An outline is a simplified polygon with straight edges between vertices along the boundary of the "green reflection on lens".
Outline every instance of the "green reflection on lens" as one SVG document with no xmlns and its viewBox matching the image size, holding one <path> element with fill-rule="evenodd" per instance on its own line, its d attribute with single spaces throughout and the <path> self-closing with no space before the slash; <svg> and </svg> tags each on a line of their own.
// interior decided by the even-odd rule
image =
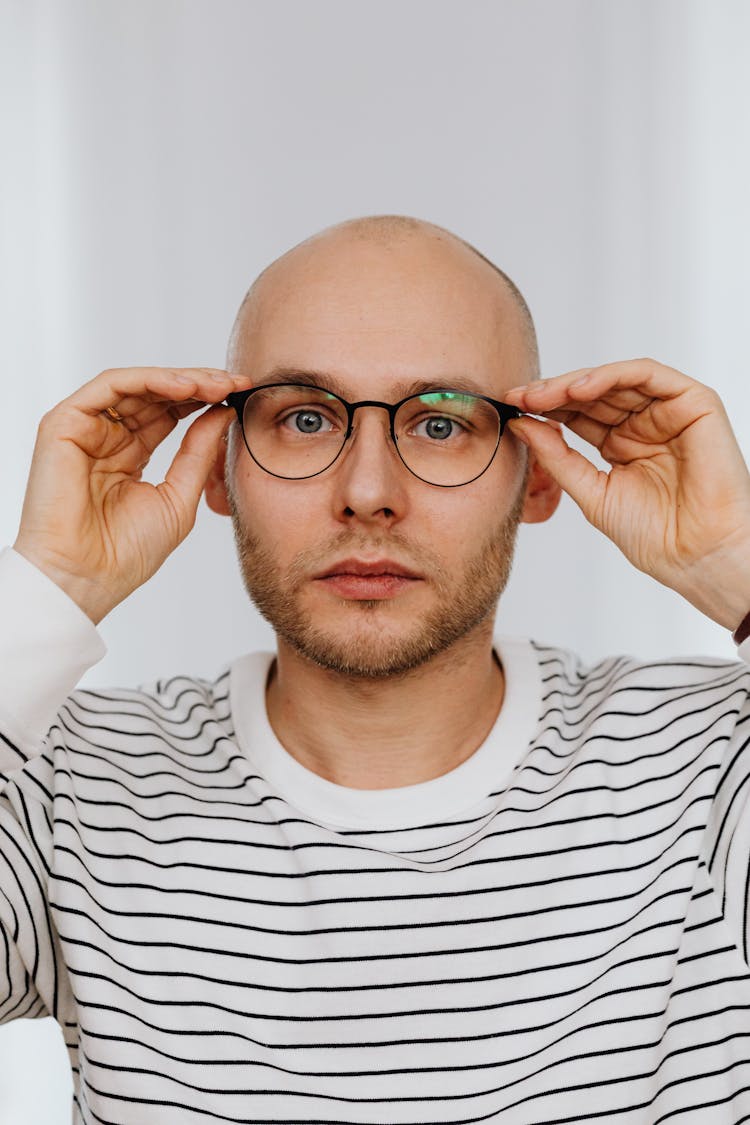
<svg viewBox="0 0 750 1125">
<path fill-rule="evenodd" d="M 427 393 L 419 396 L 421 402 L 432 405 L 447 401 L 458 400 L 465 402 L 469 402 L 475 396 L 456 392 L 441 391 Z"/>
</svg>

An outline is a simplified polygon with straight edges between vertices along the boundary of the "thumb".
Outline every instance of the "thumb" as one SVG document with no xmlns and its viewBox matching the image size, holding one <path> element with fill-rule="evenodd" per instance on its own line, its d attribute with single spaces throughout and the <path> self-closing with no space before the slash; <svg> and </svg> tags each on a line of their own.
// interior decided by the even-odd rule
<svg viewBox="0 0 750 1125">
<path fill-rule="evenodd" d="M 596 513 L 599 509 L 607 483 L 608 473 L 599 470 L 584 456 L 568 446 L 557 423 L 543 422 L 525 415 L 508 423 L 514 435 L 526 445 L 538 463 L 578 505 L 589 522 L 597 526 Z"/>
<path fill-rule="evenodd" d="M 232 408 L 221 404 L 215 404 L 197 418 L 187 430 L 162 484 L 157 486 L 157 490 L 168 500 L 178 516 L 181 536 L 185 536 L 193 525 L 201 496 L 218 453 L 220 441 L 230 425 L 234 412 Z"/>
</svg>

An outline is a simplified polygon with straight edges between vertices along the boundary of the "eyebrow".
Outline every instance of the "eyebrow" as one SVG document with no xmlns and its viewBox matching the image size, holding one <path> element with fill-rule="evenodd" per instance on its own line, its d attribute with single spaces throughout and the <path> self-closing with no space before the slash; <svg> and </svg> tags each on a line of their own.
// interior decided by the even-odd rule
<svg viewBox="0 0 750 1125">
<path fill-rule="evenodd" d="M 330 391 L 347 400 L 349 393 L 337 377 L 327 372 L 283 366 L 275 366 L 263 379 L 263 384 L 290 382 Z M 462 376 L 434 379 L 423 378 L 409 383 L 396 383 L 393 389 L 394 401 L 414 395 L 440 390 L 450 389 L 475 394 L 487 394 L 486 390 L 470 377 Z"/>
</svg>

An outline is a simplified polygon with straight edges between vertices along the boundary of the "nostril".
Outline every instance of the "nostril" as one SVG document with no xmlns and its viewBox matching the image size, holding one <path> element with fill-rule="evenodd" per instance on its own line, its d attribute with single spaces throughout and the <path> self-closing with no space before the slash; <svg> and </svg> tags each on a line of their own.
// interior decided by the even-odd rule
<svg viewBox="0 0 750 1125">
<path fill-rule="evenodd" d="M 394 510 L 386 507 L 377 510 L 380 512 L 388 519 L 395 518 L 395 514 Z M 351 517 L 356 517 L 356 513 L 350 506 L 346 506 L 343 511 L 344 516 L 348 518 Z"/>
</svg>

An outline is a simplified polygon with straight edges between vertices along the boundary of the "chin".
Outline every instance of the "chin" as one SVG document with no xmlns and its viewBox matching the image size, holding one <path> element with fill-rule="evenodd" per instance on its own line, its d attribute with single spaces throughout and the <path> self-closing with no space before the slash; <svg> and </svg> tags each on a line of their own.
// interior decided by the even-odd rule
<svg viewBox="0 0 750 1125">
<path fill-rule="evenodd" d="M 423 650 L 415 651 L 411 646 L 402 644 L 391 645 L 380 643 L 369 644 L 350 641 L 338 644 L 329 637 L 286 638 L 298 654 L 318 667 L 349 679 L 364 681 L 381 681 L 402 677 L 426 665 L 435 653 Z"/>
<path fill-rule="evenodd" d="M 277 633 L 296 653 L 319 667 L 353 679 L 383 680 L 403 676 L 423 667 L 450 648 L 486 621 L 487 614 L 483 613 L 471 619 L 435 614 L 408 615 L 408 620 L 388 620 L 382 600 L 356 602 L 356 613 L 347 613 L 345 619 L 334 622 L 328 619 L 324 625 L 304 615 L 297 615 L 291 628 L 289 619 L 272 622 Z"/>
</svg>

